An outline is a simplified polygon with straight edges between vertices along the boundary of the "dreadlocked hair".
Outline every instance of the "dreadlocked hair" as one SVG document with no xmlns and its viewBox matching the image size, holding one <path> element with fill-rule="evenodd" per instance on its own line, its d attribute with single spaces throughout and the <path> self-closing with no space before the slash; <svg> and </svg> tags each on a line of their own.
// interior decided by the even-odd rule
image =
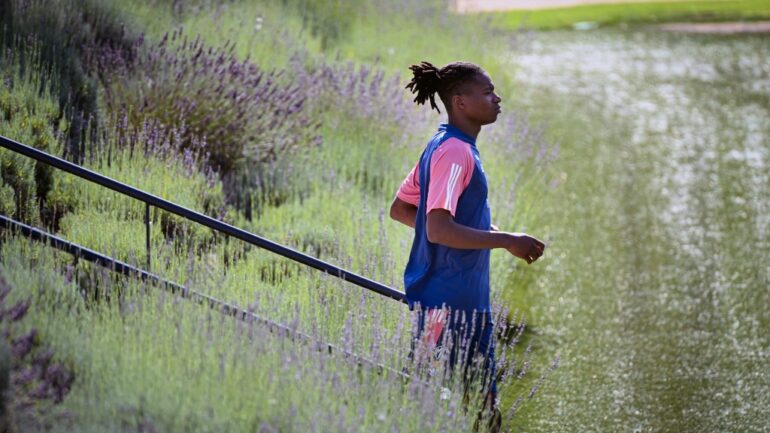
<svg viewBox="0 0 770 433">
<path fill-rule="evenodd" d="M 426 61 L 422 61 L 419 65 L 412 65 L 408 68 L 413 72 L 413 78 L 405 87 L 417 95 L 414 100 L 417 104 L 423 104 L 429 99 L 432 108 L 441 113 L 435 101 L 435 94 L 437 93 L 448 110 L 450 106 L 450 97 L 458 87 L 473 79 L 478 74 L 482 74 L 483 70 L 478 66 L 472 63 L 459 61 L 451 63 L 439 69 L 432 64 Z"/>
</svg>

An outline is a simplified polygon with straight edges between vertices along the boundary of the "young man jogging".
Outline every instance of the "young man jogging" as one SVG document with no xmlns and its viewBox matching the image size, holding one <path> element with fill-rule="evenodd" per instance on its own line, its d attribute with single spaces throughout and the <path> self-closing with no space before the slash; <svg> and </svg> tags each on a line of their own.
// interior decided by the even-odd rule
<svg viewBox="0 0 770 433">
<path fill-rule="evenodd" d="M 496 121 L 499 114 L 501 98 L 497 95 L 490 76 L 475 64 L 456 61 L 440 69 L 427 62 L 411 66 L 413 77 L 407 88 L 416 94 L 415 103 L 422 104 L 429 100 L 433 108 L 440 112 L 434 100 L 437 93 L 447 110 L 448 123 L 442 124 L 428 143 L 418 162 L 401 185 L 390 208 L 392 218 L 415 229 L 415 235 L 404 277 L 406 295 L 410 308 L 421 308 L 418 340 L 433 347 L 449 342 L 453 345 L 449 361 L 450 369 L 461 363 L 465 378 L 476 357 L 482 357 L 483 383 L 488 392 L 488 404 L 494 404 L 496 396 L 494 349 L 490 303 L 489 266 L 490 248 L 505 248 L 513 255 L 531 263 L 542 256 L 545 245 L 534 237 L 524 234 L 499 231 L 492 223 L 487 197 L 487 184 L 476 143 L 481 127 Z"/>
</svg>

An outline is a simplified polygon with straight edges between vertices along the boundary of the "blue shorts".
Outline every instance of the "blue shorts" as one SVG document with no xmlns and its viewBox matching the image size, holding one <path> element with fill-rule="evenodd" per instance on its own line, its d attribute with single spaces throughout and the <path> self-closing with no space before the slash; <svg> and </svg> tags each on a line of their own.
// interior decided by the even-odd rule
<svg viewBox="0 0 770 433">
<path fill-rule="evenodd" d="M 459 363 L 462 368 L 464 380 L 466 384 L 476 378 L 478 374 L 482 374 L 482 386 L 495 395 L 497 394 L 494 328 L 490 312 L 474 312 L 466 315 L 459 312 L 445 313 L 446 317 L 443 321 L 443 326 L 436 326 L 432 313 L 438 311 L 428 309 L 420 312 L 418 317 L 417 340 L 429 334 L 436 347 L 450 346 L 448 364 L 450 371 L 454 371 Z"/>
</svg>

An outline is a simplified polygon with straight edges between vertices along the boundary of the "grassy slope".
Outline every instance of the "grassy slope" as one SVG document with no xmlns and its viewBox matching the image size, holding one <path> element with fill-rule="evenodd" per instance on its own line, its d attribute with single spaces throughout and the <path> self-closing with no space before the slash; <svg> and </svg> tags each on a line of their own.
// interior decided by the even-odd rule
<svg viewBox="0 0 770 433">
<path fill-rule="evenodd" d="M 384 211 L 396 186 L 419 154 L 423 142 L 440 118 L 435 115 L 410 114 L 408 122 L 396 123 L 387 119 L 351 116 L 350 110 L 340 106 L 323 115 L 325 145 L 309 158 L 315 164 L 305 167 L 311 187 L 305 197 L 297 197 L 280 207 L 267 209 L 253 224 L 239 219 L 235 224 L 302 249 L 317 248 L 308 252 L 398 287 L 412 232 L 384 218 Z M 505 47 L 488 45 L 478 50 L 484 36 L 472 30 L 484 22 L 475 17 L 457 17 L 440 13 L 387 19 L 363 18 L 352 27 L 350 36 L 323 53 L 317 39 L 303 31 L 300 18 L 282 15 L 278 8 L 258 7 L 250 3 L 232 3 L 214 19 L 207 15 L 176 18 L 160 7 L 152 8 L 136 3 L 126 8 L 135 19 L 134 25 L 147 30 L 151 39 L 156 39 L 176 25 L 184 24 L 189 34 L 199 33 L 212 45 L 235 40 L 240 54 L 276 67 L 287 67 L 293 50 L 302 49 L 316 56 L 384 68 L 390 75 L 406 76 L 406 65 L 425 59 L 441 64 L 460 58 L 478 62 L 490 71 L 503 94 L 510 94 L 511 86 L 494 54 Z M 148 416 L 169 429 L 182 428 L 176 421 L 191 413 L 212 410 L 205 398 L 185 410 L 167 405 L 157 386 L 167 386 L 184 394 L 199 395 L 200 384 L 186 385 L 187 377 L 148 378 L 141 372 L 152 370 L 158 362 L 167 363 L 173 371 L 173 353 L 155 353 L 152 347 L 160 341 L 145 334 L 160 333 L 171 324 L 151 319 L 129 327 L 139 338 L 134 346 L 122 344 L 117 327 L 115 335 L 89 334 L 87 342 L 77 343 L 85 331 L 56 325 L 57 312 L 42 302 L 35 322 L 66 359 L 73 359 L 83 380 L 70 406 L 84 424 L 97 429 L 100 423 L 109 423 L 117 401 L 130 400 L 125 422 L 132 425 L 142 414 L 131 415 L 130 410 L 151 410 Z M 156 218 L 153 230 L 154 271 L 202 290 L 212 289 L 215 295 L 246 305 L 261 297 L 260 312 L 288 323 L 297 309 L 302 311 L 299 326 L 304 330 L 316 325 L 325 339 L 339 342 L 348 311 L 357 311 L 363 303 L 359 290 L 301 274 L 292 274 L 265 253 L 254 252 L 225 274 L 220 258 L 225 247 L 218 244 L 209 255 L 193 256 L 185 245 L 166 244 Z M 69 214 L 62 220 L 61 235 L 88 246 L 136 263 L 143 260 L 143 230 L 141 206 L 65 176 L 59 186 L 62 194 L 77 197 Z M 538 153 L 531 139 L 514 135 L 527 124 L 512 122 L 485 136 L 485 143 L 500 156 L 486 162 L 495 196 L 491 197 L 500 227 L 521 227 L 536 220 L 529 189 L 541 179 L 531 174 L 539 167 L 528 162 Z M 110 164 L 98 159 L 90 165 L 93 169 L 177 201 L 193 200 L 186 205 L 200 210 L 205 178 L 187 175 L 177 161 L 153 156 L 138 164 L 119 151 Z M 400 319 L 387 304 L 370 303 L 371 311 L 383 319 L 354 330 L 363 336 L 392 332 Z M 514 276 L 519 287 L 532 283 L 532 273 L 510 264 L 510 257 L 497 255 L 495 261 L 498 288 Z M 102 317 L 97 312 L 83 311 L 72 319 L 98 321 L 108 328 L 122 319 Z M 277 268 L 286 278 L 271 284 L 260 281 L 263 271 Z M 116 376 L 109 363 L 119 370 L 133 356 L 137 356 L 135 369 Z M 40 291 L 67 288 L 60 281 L 41 283 Z M 243 406 L 223 416 L 248 417 L 250 408 Z M 447 32 L 453 25 L 468 28 L 468 32 Z M 511 186 L 521 177 L 535 181 L 519 182 L 516 195 Z M 263 25 L 258 31 L 250 24 L 263 16 Z M 18 274 L 16 287 L 23 288 L 26 275 Z M 217 419 L 201 428 L 216 431 Z M 94 413 L 87 416 L 82 408 L 94 405 Z M 361 349 L 368 347 L 368 337 L 360 337 Z M 377 178 L 381 187 L 373 187 L 367 179 Z M 207 352 L 213 369 L 217 365 L 212 353 Z M 210 235 L 201 232 L 199 241 L 205 243 Z M 59 266 L 66 267 L 69 259 L 60 257 Z M 387 393 L 398 399 L 396 386 Z M 88 267 L 81 265 L 83 275 L 91 275 Z M 11 262 L 10 266 L 20 273 L 22 267 Z M 416 427 L 420 423 L 418 413 L 412 422 Z M 50 268 L 51 261 L 42 261 L 42 266 Z M 327 384 L 317 385 L 319 395 Z M 255 405 L 271 405 L 268 400 Z"/>
<path fill-rule="evenodd" d="M 553 9 L 512 11 L 480 14 L 491 17 L 496 28 L 516 30 L 522 27 L 547 30 L 572 27 L 576 22 L 595 22 L 602 26 L 623 25 L 636 25 L 683 21 L 690 22 L 735 21 L 753 21 L 770 19 L 770 0 L 739 0 L 735 1 L 718 0 L 714 1 L 690 1 L 592 5 Z"/>
</svg>

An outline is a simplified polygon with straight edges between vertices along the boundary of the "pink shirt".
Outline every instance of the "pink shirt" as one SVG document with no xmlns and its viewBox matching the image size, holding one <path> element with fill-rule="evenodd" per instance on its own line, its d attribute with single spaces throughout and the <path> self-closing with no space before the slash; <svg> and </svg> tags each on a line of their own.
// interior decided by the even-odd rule
<svg viewBox="0 0 770 433">
<path fill-rule="evenodd" d="M 426 214 L 435 209 L 446 209 L 454 218 L 458 201 L 460 196 L 470 182 L 475 166 L 474 159 L 470 144 L 459 139 L 452 137 L 443 142 L 433 154 L 430 163 L 430 181 L 426 206 Z M 402 183 L 397 193 L 397 198 L 418 207 L 420 195 L 419 174 L 419 164 L 417 164 Z"/>
</svg>

